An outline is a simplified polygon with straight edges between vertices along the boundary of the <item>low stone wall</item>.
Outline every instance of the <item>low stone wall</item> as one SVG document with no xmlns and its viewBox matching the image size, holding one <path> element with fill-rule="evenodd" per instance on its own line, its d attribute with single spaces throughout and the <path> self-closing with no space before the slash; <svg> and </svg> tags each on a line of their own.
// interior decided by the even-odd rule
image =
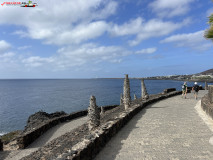
<svg viewBox="0 0 213 160">
<path fill-rule="evenodd" d="M 210 102 L 211 103 L 213 103 L 213 85 L 209 85 L 208 88 L 208 94 Z"/>
<path fill-rule="evenodd" d="M 60 160 L 68 159 L 77 160 L 92 160 L 97 154 L 111 138 L 112 137 L 126 124 L 138 113 L 144 108 L 148 105 L 163 99 L 171 97 L 177 95 L 181 94 L 180 90 L 166 94 L 162 94 L 157 96 L 133 105 L 125 111 L 120 114 L 119 116 L 105 123 L 85 137 L 86 137 L 83 141 L 78 143 L 71 148 L 68 149 L 66 153 L 59 155 L 57 159 Z"/>
<path fill-rule="evenodd" d="M 16 145 L 15 146 L 13 142 L 13 149 L 17 150 L 19 149 L 23 149 L 25 148 L 33 142 L 39 137 L 46 132 L 46 131 L 60 123 L 82 117 L 87 115 L 88 111 L 86 110 L 81 110 L 83 111 L 74 112 L 68 115 L 63 116 L 52 119 L 46 122 L 46 123 L 39 126 L 33 130 L 29 132 L 27 132 L 17 137 L 14 141 L 16 141 Z M 111 106 L 103 106 L 104 110 L 109 110 L 114 108 L 118 106 L 119 105 L 113 105 Z"/>
<path fill-rule="evenodd" d="M 3 149 L 3 144 L 0 138 L 0 151 L 4 150 Z"/>
<path fill-rule="evenodd" d="M 176 88 L 170 88 L 166 89 L 162 92 L 164 93 L 167 94 L 165 93 L 169 93 L 177 90 L 176 89 Z"/>
<path fill-rule="evenodd" d="M 213 100 L 212 102 L 213 98 L 213 85 L 210 85 L 208 89 L 209 90 L 208 94 L 205 95 L 201 100 L 201 105 L 202 109 L 206 112 L 207 115 L 213 119 Z"/>
</svg>

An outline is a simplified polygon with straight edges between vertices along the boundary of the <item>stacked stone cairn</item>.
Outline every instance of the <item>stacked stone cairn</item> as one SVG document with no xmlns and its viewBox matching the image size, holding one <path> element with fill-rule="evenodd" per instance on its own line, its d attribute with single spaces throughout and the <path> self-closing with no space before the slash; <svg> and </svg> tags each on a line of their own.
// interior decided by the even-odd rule
<svg viewBox="0 0 213 160">
<path fill-rule="evenodd" d="M 101 106 L 101 113 L 99 114 L 103 115 L 105 111 L 104 112 L 104 108 L 105 107 Z"/>
<path fill-rule="evenodd" d="M 205 90 L 208 90 L 208 85 L 206 81 L 205 84 Z"/>
<path fill-rule="evenodd" d="M 141 96 L 142 100 L 146 100 L 150 97 L 149 96 L 146 89 L 144 81 L 144 79 L 142 79 L 141 82 Z"/>
<path fill-rule="evenodd" d="M 88 123 L 88 127 L 90 131 L 93 130 L 100 125 L 100 112 L 96 104 L 96 100 L 95 96 L 91 96 L 90 101 L 90 105 L 88 109 L 88 116 L 89 120 Z"/>
<path fill-rule="evenodd" d="M 130 94 L 130 85 L 128 75 L 127 73 L 125 76 L 123 90 L 123 101 L 125 110 L 127 110 L 130 106 L 131 99 Z"/>
<path fill-rule="evenodd" d="M 120 97 L 120 105 L 123 105 L 123 94 L 121 94 Z"/>
<path fill-rule="evenodd" d="M 137 98 L 136 94 L 134 94 L 134 100 L 138 99 Z"/>
<path fill-rule="evenodd" d="M 209 92 L 208 90 L 208 96 L 211 104 L 213 104 L 213 85 L 209 85 L 208 88 Z"/>
</svg>

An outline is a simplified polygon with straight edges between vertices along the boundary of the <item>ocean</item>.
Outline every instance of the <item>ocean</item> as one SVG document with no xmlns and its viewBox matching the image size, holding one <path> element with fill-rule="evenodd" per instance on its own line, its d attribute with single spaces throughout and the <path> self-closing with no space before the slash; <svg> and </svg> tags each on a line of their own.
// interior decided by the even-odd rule
<svg viewBox="0 0 213 160">
<path fill-rule="evenodd" d="M 123 91 L 123 79 L 59 79 L 43 80 L 35 79 L 37 80 L 27 79 L 22 79 L 18 80 L 0 80 L 0 135 L 16 130 L 22 130 L 26 124 L 28 117 L 32 114 L 41 110 L 50 113 L 58 111 L 64 111 L 68 113 L 85 109 L 89 106 L 89 100 L 91 95 L 95 95 L 98 106 L 112 105 L 119 104 L 120 100 L 120 95 Z M 145 80 L 146 87 L 149 94 L 154 94 L 162 92 L 166 88 L 175 88 L 180 91 L 183 83 L 182 81 L 164 80 Z M 141 97 L 141 84 L 140 80 L 136 79 L 130 79 L 131 95 L 132 99 L 135 93 L 137 97 Z M 188 86 L 192 86 L 194 82 L 188 82 Z M 197 83 L 200 85 L 204 86 L 204 83 Z"/>
</svg>

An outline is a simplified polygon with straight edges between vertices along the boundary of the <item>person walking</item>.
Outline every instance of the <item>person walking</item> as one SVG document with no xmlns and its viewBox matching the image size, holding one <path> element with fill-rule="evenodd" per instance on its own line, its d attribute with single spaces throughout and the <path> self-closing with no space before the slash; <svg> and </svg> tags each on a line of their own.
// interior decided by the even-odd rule
<svg viewBox="0 0 213 160">
<path fill-rule="evenodd" d="M 194 92 L 194 96 L 197 101 L 197 99 L 199 89 L 199 87 L 197 83 L 198 82 L 195 82 L 193 88 L 192 89 Z"/>
<path fill-rule="evenodd" d="M 182 86 L 182 99 L 185 94 L 185 98 L 186 100 L 187 89 L 187 85 L 185 81 L 184 84 Z"/>
</svg>

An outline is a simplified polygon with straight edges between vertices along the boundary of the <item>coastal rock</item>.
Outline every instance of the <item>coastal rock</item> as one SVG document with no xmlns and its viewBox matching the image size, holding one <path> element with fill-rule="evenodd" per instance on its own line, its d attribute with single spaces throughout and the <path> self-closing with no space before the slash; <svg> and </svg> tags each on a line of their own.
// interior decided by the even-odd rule
<svg viewBox="0 0 213 160">
<path fill-rule="evenodd" d="M 4 150 L 3 149 L 3 144 L 0 138 L 0 151 Z"/>
<path fill-rule="evenodd" d="M 49 114 L 45 112 L 41 111 L 40 111 L 38 112 L 37 112 L 29 117 L 27 123 L 23 132 L 27 132 L 32 130 L 32 129 L 37 127 L 37 126 L 46 122 L 51 119 L 62 116 L 66 115 L 68 114 L 62 111 L 61 112 L 57 112 Z"/>
</svg>

